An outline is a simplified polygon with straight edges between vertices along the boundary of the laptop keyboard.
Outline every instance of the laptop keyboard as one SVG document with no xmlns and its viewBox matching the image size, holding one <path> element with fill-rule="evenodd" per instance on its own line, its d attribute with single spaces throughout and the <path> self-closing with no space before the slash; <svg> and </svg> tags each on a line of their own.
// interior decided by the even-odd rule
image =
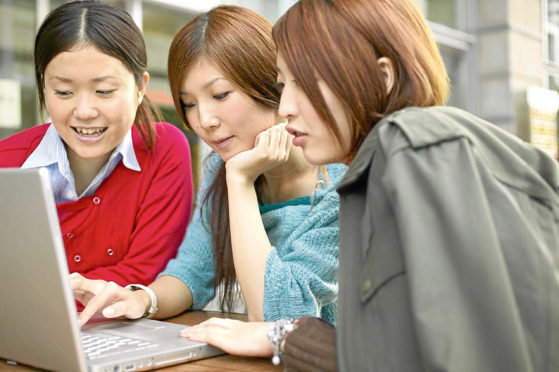
<svg viewBox="0 0 559 372">
<path fill-rule="evenodd" d="M 159 346 L 157 343 L 155 343 L 113 335 L 107 335 L 95 334 L 97 335 L 81 334 L 81 341 L 84 352 L 86 356 L 90 361 L 98 358 L 130 352 L 150 349 Z"/>
</svg>

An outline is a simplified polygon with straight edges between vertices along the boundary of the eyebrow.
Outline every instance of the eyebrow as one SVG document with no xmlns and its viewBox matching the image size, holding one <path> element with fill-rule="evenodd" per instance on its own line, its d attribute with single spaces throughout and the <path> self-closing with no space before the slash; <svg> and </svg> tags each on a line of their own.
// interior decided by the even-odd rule
<svg viewBox="0 0 559 372">
<path fill-rule="evenodd" d="M 109 75 L 105 75 L 107 76 L 102 76 L 92 79 L 93 82 L 100 82 L 111 79 L 117 80 L 119 79 L 115 76 Z"/>
<path fill-rule="evenodd" d="M 206 83 L 202 86 L 202 89 L 206 89 L 216 82 L 216 81 L 221 79 L 226 80 L 227 80 L 226 78 L 222 76 L 219 76 L 212 79 Z M 186 95 L 190 93 L 188 93 L 184 91 L 179 91 L 179 95 Z"/>
<path fill-rule="evenodd" d="M 104 81 L 109 79 L 113 79 L 118 80 L 118 78 L 114 76 L 108 75 L 104 76 L 102 76 L 92 79 L 92 82 L 96 82 L 95 83 Z M 72 79 L 64 77 L 58 76 L 53 76 L 48 79 L 49 80 L 58 80 L 62 82 L 69 83 L 73 82 L 72 81 Z"/>
</svg>

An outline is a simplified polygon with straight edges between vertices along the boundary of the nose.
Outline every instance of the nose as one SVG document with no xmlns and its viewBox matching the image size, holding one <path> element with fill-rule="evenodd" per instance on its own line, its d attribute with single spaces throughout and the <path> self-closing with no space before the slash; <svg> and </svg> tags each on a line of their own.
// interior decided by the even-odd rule
<svg viewBox="0 0 559 372">
<path fill-rule="evenodd" d="M 198 103 L 198 111 L 200 126 L 205 129 L 214 129 L 220 126 L 221 121 L 211 106 L 211 104 L 204 104 Z"/>
<path fill-rule="evenodd" d="M 94 102 L 94 99 L 86 95 L 79 96 L 74 109 L 74 115 L 77 119 L 82 120 L 87 120 L 95 118 L 100 114 Z"/>
<path fill-rule="evenodd" d="M 281 94 L 279 107 L 278 112 L 281 117 L 289 122 L 296 116 L 298 112 L 296 99 L 291 89 L 286 85 L 283 89 Z"/>
</svg>

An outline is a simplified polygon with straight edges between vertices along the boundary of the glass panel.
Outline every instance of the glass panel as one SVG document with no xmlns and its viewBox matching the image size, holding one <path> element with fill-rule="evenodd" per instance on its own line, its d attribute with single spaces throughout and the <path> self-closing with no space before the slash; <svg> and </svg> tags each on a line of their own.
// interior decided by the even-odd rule
<svg viewBox="0 0 559 372">
<path fill-rule="evenodd" d="M 457 0 L 427 0 L 427 13 L 426 15 L 427 19 L 433 22 L 439 23 L 452 28 L 459 28 L 456 20 L 457 8 Z"/>
<path fill-rule="evenodd" d="M 548 78 L 548 88 L 551 90 L 559 91 L 559 76 L 555 75 L 549 75 Z"/>
<path fill-rule="evenodd" d="M 35 28 L 35 0 L 0 0 L 0 139 L 4 138 L 23 129 L 39 123 L 36 106 L 36 90 L 34 78 L 33 57 L 34 32 Z"/>
<path fill-rule="evenodd" d="M 154 4 L 144 3 L 143 8 L 143 30 L 147 48 L 149 72 L 151 77 L 149 85 L 150 90 L 163 91 L 169 96 L 165 97 L 161 96 L 160 104 L 167 105 L 172 105 L 167 80 L 167 58 L 170 45 L 176 33 L 189 21 L 195 16 L 195 14 L 174 9 L 163 8 Z"/>
<path fill-rule="evenodd" d="M 465 93 L 466 88 L 462 72 L 463 60 L 465 57 L 465 53 L 447 47 L 441 46 L 440 49 L 450 81 L 450 94 L 447 105 L 466 109 L 467 104 L 465 100 Z"/>
<path fill-rule="evenodd" d="M 150 79 L 146 96 L 160 109 L 165 121 L 173 124 L 186 134 L 191 147 L 193 179 L 196 191 L 200 180 L 199 173 L 201 161 L 199 154 L 200 141 L 194 132 L 186 130 L 180 118 L 175 109 L 168 84 L 167 73 L 167 59 L 170 45 L 176 33 L 190 21 L 197 14 L 189 11 L 168 8 L 148 3 L 143 3 L 143 31 L 147 50 Z"/>
<path fill-rule="evenodd" d="M 548 22 L 554 25 L 559 26 L 559 0 L 548 0 Z"/>
<path fill-rule="evenodd" d="M 552 33 L 548 33 L 548 57 L 549 61 L 554 62 L 556 62 L 556 55 L 555 46 L 556 38 L 554 34 Z"/>
</svg>

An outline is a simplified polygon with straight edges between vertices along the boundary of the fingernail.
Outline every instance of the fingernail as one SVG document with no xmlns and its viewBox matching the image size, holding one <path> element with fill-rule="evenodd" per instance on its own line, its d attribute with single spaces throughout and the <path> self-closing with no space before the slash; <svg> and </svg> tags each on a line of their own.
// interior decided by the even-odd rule
<svg viewBox="0 0 559 372">
<path fill-rule="evenodd" d="M 110 307 L 108 307 L 104 309 L 102 313 L 103 313 L 104 316 L 110 318 L 115 316 L 115 312 L 114 308 Z"/>
</svg>

